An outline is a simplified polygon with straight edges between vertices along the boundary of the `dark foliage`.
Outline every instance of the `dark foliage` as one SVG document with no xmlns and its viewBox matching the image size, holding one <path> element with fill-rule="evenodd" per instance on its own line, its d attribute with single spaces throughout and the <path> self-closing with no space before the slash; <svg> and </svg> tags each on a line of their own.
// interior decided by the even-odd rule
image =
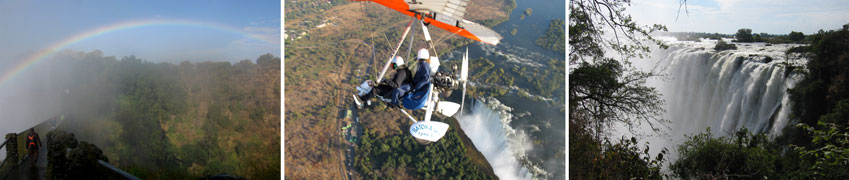
<svg viewBox="0 0 849 180">
<path fill-rule="evenodd" d="M 836 103 L 841 100 L 849 98 L 849 30 L 845 28 L 839 30 L 835 30 L 815 35 L 815 41 L 807 48 L 791 49 L 802 52 L 806 50 L 811 50 L 808 54 L 807 73 L 804 79 L 798 83 L 796 87 L 791 90 L 791 98 L 794 103 L 794 113 L 803 123 L 810 124 L 816 124 L 820 117 L 835 108 Z"/>
<path fill-rule="evenodd" d="M 569 44 L 571 48 L 569 56 L 570 64 L 601 59 L 605 57 L 606 47 L 621 54 L 625 60 L 635 57 L 643 57 L 647 55 L 650 45 L 657 45 L 664 48 L 668 47 L 658 40 L 649 35 L 652 32 L 668 30 L 665 26 L 657 24 L 650 26 L 642 26 L 637 24 L 630 15 L 625 12 L 625 8 L 631 4 L 627 1 L 601 0 L 570 0 L 569 5 L 570 12 L 569 19 Z M 608 39 L 601 37 L 605 32 L 604 28 L 609 28 L 616 38 Z M 642 37 L 648 38 L 643 41 Z"/>
<path fill-rule="evenodd" d="M 635 138 L 627 139 L 621 139 L 613 143 L 609 139 L 597 140 L 590 132 L 585 130 L 580 124 L 576 124 L 570 121 L 569 148 L 569 152 L 570 156 L 569 161 L 570 166 L 569 173 L 571 179 L 662 179 L 669 178 L 661 172 L 664 160 L 664 156 L 668 151 L 664 149 L 653 158 L 648 154 L 649 148 L 641 149 Z"/>
<path fill-rule="evenodd" d="M 588 121 L 579 123 L 592 123 L 594 131 L 599 134 L 604 132 L 606 128 L 614 123 L 623 123 L 631 130 L 641 123 L 645 123 L 651 127 L 653 131 L 660 132 L 669 120 L 659 119 L 659 115 L 664 112 L 662 105 L 663 101 L 655 88 L 645 86 L 645 80 L 650 74 L 638 72 L 628 73 L 618 61 L 607 60 L 592 64 L 584 64 L 570 72 L 569 90 L 570 108 L 570 113 L 586 114 L 588 118 L 575 118 L 570 121 Z"/>
<path fill-rule="evenodd" d="M 784 153 L 782 157 L 782 147 L 768 139 L 765 134 L 752 134 L 744 128 L 736 132 L 733 136 L 725 137 L 713 137 L 709 131 L 692 136 L 677 148 L 680 156 L 670 167 L 675 176 L 684 179 L 769 179 L 786 177 L 791 174 L 792 170 L 803 166 L 797 163 L 798 155 L 791 152 Z"/>
<path fill-rule="evenodd" d="M 565 53 L 565 25 L 563 21 L 564 20 L 556 19 L 550 22 L 549 27 L 545 34 L 541 36 L 536 40 L 536 44 L 547 49 L 549 49 L 556 52 Z M 510 32 L 514 35 L 515 33 Z"/>
<path fill-rule="evenodd" d="M 731 44 L 727 43 L 724 41 L 721 40 L 715 45 L 714 49 L 717 51 L 732 50 L 736 50 L 737 48 L 735 44 Z"/>
<path fill-rule="evenodd" d="M 387 177 L 405 177 L 400 174 L 405 174 L 416 179 L 494 179 L 497 178 L 486 173 L 484 169 L 472 162 L 465 152 L 466 146 L 460 138 L 456 129 L 452 126 L 440 141 L 427 144 L 422 144 L 418 142 L 411 136 L 404 134 L 387 136 L 378 138 L 366 128 L 356 149 L 355 166 L 362 174 L 364 179 L 379 179 Z"/>
<path fill-rule="evenodd" d="M 671 167 L 677 176 L 686 179 L 732 178 L 737 179 L 849 179 L 849 138 L 849 86 L 849 34 L 849 24 L 842 29 L 819 33 L 806 37 L 811 41 L 811 45 L 788 49 L 786 53 L 808 58 L 808 63 L 804 78 L 790 91 L 793 104 L 793 116 L 799 124 L 786 128 L 781 136 L 771 140 L 762 135 L 751 135 L 744 130 L 739 131 L 731 137 L 713 137 L 707 133 L 692 136 L 678 148 L 681 156 Z M 793 33 L 795 37 L 801 34 Z"/>
<path fill-rule="evenodd" d="M 98 160 L 109 161 L 98 147 L 85 141 L 77 141 L 72 134 L 66 133 L 62 131 L 56 130 L 48 133 L 48 140 L 50 143 L 48 149 L 48 175 L 53 179 L 107 179 L 107 172 L 97 162 Z M 70 149 L 70 151 L 65 150 Z"/>
<path fill-rule="evenodd" d="M 802 32 L 790 31 L 792 32 L 788 34 L 788 38 L 792 41 L 797 42 L 802 42 L 805 38 L 804 34 Z"/>
<path fill-rule="evenodd" d="M 651 72 L 644 72 L 631 67 L 630 58 L 647 56 L 651 46 L 656 45 L 662 48 L 668 47 L 648 34 L 657 31 L 666 31 L 666 27 L 658 24 L 651 26 L 639 26 L 625 11 L 625 7 L 630 5 L 629 1 L 597 0 L 570 0 L 569 30 L 570 64 L 576 66 L 570 69 L 568 99 L 569 107 L 570 179 L 626 179 L 630 178 L 659 179 L 665 177 L 661 172 L 662 153 L 652 160 L 648 153 L 648 148 L 642 151 L 634 137 L 630 140 L 621 139 L 615 143 L 603 137 L 614 123 L 625 124 L 633 134 L 633 128 L 644 123 L 650 126 L 655 133 L 660 133 L 666 121 L 658 117 L 663 111 L 662 106 L 663 102 L 659 97 L 657 90 L 645 85 L 646 80 L 655 75 Z M 620 59 L 607 58 L 604 54 L 618 54 Z M 611 33 L 614 38 L 604 38 L 603 33 Z"/>
<path fill-rule="evenodd" d="M 753 36 L 752 35 L 752 30 L 750 29 L 744 28 L 738 30 L 735 36 L 736 38 L 736 42 L 755 42 L 755 40 Z"/>
<path fill-rule="evenodd" d="M 86 105 L 67 110 L 68 116 L 75 120 L 65 122 L 61 128 L 75 133 L 102 148 L 102 152 L 113 160 L 112 164 L 140 178 L 149 179 L 192 179 L 215 174 L 230 173 L 251 178 L 268 179 L 279 178 L 279 128 L 279 89 L 280 59 L 269 54 L 258 57 L 256 65 L 248 59 L 234 64 L 227 62 L 204 62 L 198 63 L 184 62 L 179 64 L 163 63 L 153 63 L 130 56 L 118 60 L 113 57 L 103 57 L 99 50 L 91 53 L 81 53 L 66 62 L 76 72 L 70 73 L 74 82 L 69 85 L 70 92 L 79 92 L 73 96 L 68 96 L 66 102 L 81 103 Z"/>
</svg>

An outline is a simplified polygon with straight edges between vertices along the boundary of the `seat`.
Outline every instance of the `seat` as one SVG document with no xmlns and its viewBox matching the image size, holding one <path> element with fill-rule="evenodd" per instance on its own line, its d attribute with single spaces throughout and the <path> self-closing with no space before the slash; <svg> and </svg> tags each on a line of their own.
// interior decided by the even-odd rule
<svg viewBox="0 0 849 180">
<path fill-rule="evenodd" d="M 404 108 L 413 110 L 420 109 L 425 105 L 427 100 L 430 93 L 429 88 L 432 82 L 431 71 L 429 64 L 423 61 L 419 61 L 418 68 L 414 76 L 412 85 L 411 90 L 407 94 L 403 96 L 402 105 L 403 103 Z"/>
<path fill-rule="evenodd" d="M 424 107 L 428 98 L 430 94 L 429 87 L 430 83 L 427 83 L 425 87 L 420 90 L 416 90 L 406 94 L 403 98 L 403 102 L 402 103 L 405 109 L 415 110 L 420 109 Z"/>
</svg>

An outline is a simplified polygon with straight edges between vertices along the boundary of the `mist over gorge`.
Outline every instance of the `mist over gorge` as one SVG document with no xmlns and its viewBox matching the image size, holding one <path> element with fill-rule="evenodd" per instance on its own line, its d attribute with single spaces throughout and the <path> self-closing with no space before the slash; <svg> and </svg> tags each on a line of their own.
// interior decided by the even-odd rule
<svg viewBox="0 0 849 180">
<path fill-rule="evenodd" d="M 109 159 L 110 163 L 138 177 L 198 177 L 226 172 L 240 176 L 258 178 L 279 176 L 279 160 L 280 104 L 280 58 L 269 54 L 263 55 L 254 60 L 242 60 L 237 63 L 223 62 L 210 62 L 152 63 L 134 56 L 117 57 L 104 55 L 101 51 L 82 52 L 66 50 L 34 63 L 18 74 L 16 78 L 3 86 L 4 94 L 14 97 L 23 102 L 25 110 L 13 114 L 32 115 L 15 120 L 21 123 L 6 131 L 22 131 L 50 118 L 64 118 L 63 123 L 56 129 L 76 134 L 77 139 L 96 144 Z"/>
</svg>

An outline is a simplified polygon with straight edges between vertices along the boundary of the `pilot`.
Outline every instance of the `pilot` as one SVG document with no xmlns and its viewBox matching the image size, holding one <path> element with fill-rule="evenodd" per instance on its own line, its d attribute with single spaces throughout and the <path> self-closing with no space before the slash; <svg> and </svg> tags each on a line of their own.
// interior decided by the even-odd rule
<svg viewBox="0 0 849 180">
<path fill-rule="evenodd" d="M 392 79 L 385 79 L 375 87 L 374 83 L 372 81 L 368 81 L 370 86 L 373 86 L 372 90 L 364 95 L 357 97 L 363 101 L 367 101 L 371 98 L 376 94 L 385 101 L 389 101 L 390 104 L 394 107 L 400 107 L 400 97 L 406 93 L 410 90 L 410 85 L 412 82 L 412 73 L 406 66 L 403 59 L 399 56 L 395 56 L 392 61 L 392 67 L 396 72 Z"/>
<path fill-rule="evenodd" d="M 411 90 L 415 91 L 419 90 L 427 86 L 427 85 L 431 80 L 431 75 L 430 56 L 428 50 L 424 48 L 418 50 L 417 57 L 418 68 L 414 77 L 413 78 Z"/>
</svg>

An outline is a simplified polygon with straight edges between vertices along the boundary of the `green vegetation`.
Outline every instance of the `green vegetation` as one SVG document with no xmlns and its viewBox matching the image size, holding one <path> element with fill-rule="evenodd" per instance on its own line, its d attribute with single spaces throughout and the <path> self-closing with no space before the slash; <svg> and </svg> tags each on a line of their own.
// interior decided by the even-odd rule
<svg viewBox="0 0 849 180">
<path fill-rule="evenodd" d="M 599 140 L 589 131 L 577 124 L 570 122 L 569 126 L 570 130 L 569 137 L 570 144 L 569 149 L 569 174 L 571 179 L 665 179 L 669 177 L 661 172 L 664 160 L 664 155 L 668 150 L 664 149 L 656 157 L 652 158 L 648 151 L 648 146 L 645 150 L 641 150 L 635 138 L 627 139 L 623 139 L 613 142 L 606 138 Z"/>
<path fill-rule="evenodd" d="M 565 53 L 565 26 L 563 20 L 555 19 L 550 22 L 549 27 L 545 34 L 539 37 L 536 41 L 537 45 L 556 52 Z"/>
<path fill-rule="evenodd" d="M 806 55 L 808 60 L 807 71 L 804 79 L 798 83 L 796 87 L 790 90 L 792 100 L 794 104 L 793 113 L 798 117 L 803 133 L 796 135 L 801 137 L 791 138 L 790 142 L 799 145 L 793 148 L 801 153 L 804 160 L 811 165 L 805 172 L 810 173 L 808 177 L 832 179 L 837 178 L 844 179 L 849 177 L 845 169 L 849 169 L 849 135 L 849 86 L 849 60 L 849 24 L 845 24 L 841 29 L 826 32 L 821 30 L 818 34 L 813 35 L 809 51 Z"/>
<path fill-rule="evenodd" d="M 485 19 L 480 21 L 480 24 L 487 27 L 493 27 L 496 25 L 500 24 L 509 20 L 511 12 L 517 7 L 516 0 L 506 0 L 501 2 L 506 5 L 499 6 L 502 7 L 498 10 L 506 12 L 506 16 L 500 17 L 502 18 Z M 458 47 L 460 46 L 455 46 Z"/>
<path fill-rule="evenodd" d="M 469 87 L 468 92 L 471 97 L 493 96 L 498 96 L 505 95 L 508 90 L 504 87 L 513 85 L 515 77 L 505 73 L 504 69 L 496 68 L 494 63 L 488 59 L 480 57 L 480 58 L 470 60 L 470 72 L 475 72 L 470 74 L 469 80 L 473 81 L 480 82 L 494 86 L 488 87 Z M 454 65 L 459 63 L 458 62 L 451 62 L 446 64 L 448 68 Z"/>
<path fill-rule="evenodd" d="M 414 177 L 420 177 L 426 179 L 496 179 L 492 174 L 486 172 L 488 167 L 482 167 L 474 162 L 467 154 L 465 146 L 471 146 L 462 141 L 456 126 L 451 126 L 446 134 L 440 141 L 428 144 L 419 144 L 414 137 L 404 134 L 392 135 L 380 137 L 366 128 L 356 149 L 355 166 L 362 174 L 365 179 L 377 179 L 381 178 L 408 179 Z M 447 121 L 457 121 L 452 118 L 448 118 Z"/>
<path fill-rule="evenodd" d="M 831 113 L 822 117 L 821 121 L 815 126 L 809 126 L 801 123 L 797 127 L 802 129 L 812 137 L 810 144 L 801 146 L 793 145 L 794 151 L 799 152 L 802 161 L 798 162 L 806 165 L 801 167 L 798 171 L 801 171 L 801 177 L 807 179 L 844 179 L 849 178 L 849 171 L 845 171 L 849 166 L 849 133 L 849 129 L 845 123 L 842 124 L 826 123 L 835 120 L 846 121 L 849 113 L 849 100 L 842 100 L 839 106 Z M 833 118 L 843 118 L 841 119 L 831 119 Z"/>
<path fill-rule="evenodd" d="M 547 62 L 545 69 L 534 69 L 531 73 L 525 72 L 517 73 L 533 86 L 533 90 L 537 93 L 545 97 L 553 97 L 557 103 L 565 99 L 565 93 L 563 92 L 566 76 L 565 61 L 561 61 L 552 59 Z"/>
<path fill-rule="evenodd" d="M 694 135 L 678 147 L 680 157 L 670 167 L 676 177 L 684 179 L 723 179 L 730 178 L 753 179 L 762 179 L 787 178 L 790 174 L 788 170 L 795 168 L 804 167 L 794 161 L 798 158 L 791 158 L 791 153 L 782 158 L 782 146 L 769 140 L 766 134 L 752 134 L 745 128 L 739 130 L 732 137 L 714 137 L 710 134 L 709 129 L 704 133 Z"/>
<path fill-rule="evenodd" d="M 47 133 L 47 141 L 52 143 L 48 144 L 48 155 L 47 176 L 53 179 L 83 179 L 87 178 L 102 179 L 109 179 L 107 175 L 111 171 L 107 171 L 98 164 L 96 160 L 102 160 L 109 163 L 108 158 L 103 155 L 101 149 L 94 145 L 84 141 L 77 141 L 73 134 L 69 134 L 59 130 L 55 130 Z"/>
<path fill-rule="evenodd" d="M 795 42 L 801 42 L 805 39 L 805 35 L 801 32 L 791 31 L 792 32 L 788 34 L 788 38 L 792 41 Z"/>
<path fill-rule="evenodd" d="M 347 141 L 338 136 L 338 129 L 345 125 L 339 121 L 345 109 L 350 108 L 350 99 L 356 85 L 368 78 L 373 79 L 380 70 L 385 57 L 389 56 L 401 34 L 403 26 L 410 18 L 372 2 L 357 2 L 355 3 L 344 3 L 328 8 L 338 14 L 348 14 L 352 16 L 335 16 L 334 25 L 317 30 L 313 29 L 303 38 L 286 40 L 285 65 L 287 87 L 285 92 L 286 100 L 286 109 L 285 134 L 286 144 L 285 165 L 287 169 L 285 175 L 286 179 L 343 179 L 346 174 L 352 173 L 354 178 L 360 179 L 367 177 L 366 173 L 356 168 L 346 169 L 342 161 L 347 159 L 342 154 L 348 146 Z M 361 125 L 369 130 L 374 140 L 387 136 L 409 137 L 402 125 L 406 120 L 400 112 L 385 107 L 384 103 L 377 103 L 377 107 L 364 109 L 358 112 Z M 487 13 L 467 14 L 467 19 L 490 27 L 508 20 L 509 14 L 515 7 L 515 0 L 474 0 L 469 8 L 489 12 Z M 431 31 L 433 37 L 447 37 L 442 41 L 434 43 L 439 54 L 451 51 L 456 47 L 476 42 L 459 36 L 452 36 L 446 31 Z M 291 22 L 303 30 L 312 28 L 301 24 L 301 20 L 321 20 L 326 17 L 319 10 L 294 19 L 287 15 L 286 22 Z M 395 174 L 380 172 L 377 178 L 416 179 L 424 179 L 425 174 L 402 171 L 407 174 Z M 413 48 L 425 47 L 420 31 L 414 31 L 415 41 Z M 403 149 L 391 149 L 387 154 L 404 153 Z M 457 147 L 444 147 L 451 151 L 464 150 Z M 468 147 L 465 152 L 474 151 L 474 147 Z M 406 53 L 406 44 L 399 53 Z M 439 173 L 439 168 L 429 173 Z M 490 167 L 479 166 L 480 170 Z M 377 60 L 372 60 L 373 53 Z M 379 158 L 367 156 L 372 159 Z M 396 178 L 402 176 L 407 178 Z"/>
<path fill-rule="evenodd" d="M 785 36 L 751 33 L 751 29 L 740 29 L 736 36 L 738 42 L 765 42 L 769 43 L 810 42 L 810 46 L 790 49 L 786 54 L 795 54 L 808 59 L 806 70 L 800 70 L 806 76 L 790 91 L 793 108 L 791 122 L 799 124 L 785 128 L 780 136 L 771 139 L 762 134 L 751 134 L 745 128 L 728 137 L 714 137 L 708 132 L 691 136 L 677 148 L 680 156 L 670 167 L 676 177 L 686 179 L 849 179 L 849 128 L 849 52 L 849 23 L 838 30 L 824 31 L 808 36 L 795 32 Z M 570 71 L 569 98 L 570 177 L 576 179 L 659 179 L 665 175 L 655 173 L 665 149 L 653 159 L 647 151 L 634 146 L 637 139 L 621 140 L 617 143 L 610 143 L 602 135 L 610 132 L 611 123 L 620 123 L 629 127 L 637 122 L 648 122 L 655 132 L 661 130 L 655 125 L 662 125 L 667 121 L 656 118 L 663 110 L 656 90 L 645 86 L 645 80 L 653 74 L 630 70 L 628 58 L 637 56 L 649 50 L 637 42 L 634 48 L 615 41 L 601 39 L 604 28 L 630 30 L 634 33 L 647 32 L 634 24 L 624 25 L 632 22 L 629 15 L 621 13 L 627 4 L 613 4 L 613 9 L 623 9 L 606 14 L 588 8 L 608 1 L 570 1 L 570 64 L 576 64 Z M 613 59 L 604 56 L 609 49 L 624 54 L 624 59 Z M 626 40 L 637 41 L 626 34 Z"/>
<path fill-rule="evenodd" d="M 662 48 L 669 47 L 653 37 L 649 34 L 656 32 L 667 31 L 665 26 L 658 24 L 647 26 L 638 25 L 629 14 L 623 10 L 631 4 L 622 2 L 611 2 L 599 0 L 581 1 L 570 0 L 569 5 L 570 12 L 569 17 L 569 44 L 571 49 L 569 55 L 570 64 L 605 59 L 606 48 L 624 55 L 621 60 L 627 61 L 628 59 L 636 57 L 645 57 L 650 51 L 650 45 L 656 45 Z M 612 28 L 618 40 L 611 40 L 603 38 L 604 28 Z M 590 7 L 600 7 L 605 6 L 614 11 L 609 12 L 602 12 Z M 643 40 L 637 38 L 638 36 L 648 38 Z M 618 43 L 624 40 L 632 43 Z"/>
<path fill-rule="evenodd" d="M 849 28 L 849 23 L 841 29 L 811 35 L 812 44 L 806 47 L 789 49 L 787 54 L 799 54 L 809 60 L 804 72 L 805 76 L 790 92 L 793 105 L 793 116 L 798 124 L 784 129 L 782 135 L 772 140 L 768 139 L 763 134 L 751 135 L 744 129 L 739 131 L 731 137 L 713 137 L 707 133 L 692 136 L 678 148 L 681 156 L 672 166 L 676 176 L 686 179 L 725 178 L 758 179 L 849 179 L 849 144 L 849 82 L 844 80 L 849 78 Z"/>
<path fill-rule="evenodd" d="M 769 34 L 765 33 L 753 34 L 751 29 L 743 28 L 744 29 L 739 29 L 735 36 L 736 38 L 736 42 L 765 42 L 773 44 L 792 43 L 807 43 L 811 41 L 805 39 L 805 35 L 800 32 L 791 31 L 788 35 L 777 35 Z"/>
<path fill-rule="evenodd" d="M 195 179 L 203 176 L 225 173 L 257 179 L 279 178 L 279 135 L 280 59 L 269 54 L 258 57 L 256 65 L 248 59 L 232 65 L 228 62 L 181 63 L 177 65 L 168 63 L 152 63 L 130 56 L 118 60 L 113 57 L 105 57 L 98 51 L 83 54 L 69 63 L 69 68 L 79 68 L 72 76 L 82 79 L 68 87 L 71 92 L 81 92 L 65 100 L 70 104 L 66 113 L 71 120 L 65 121 L 60 128 L 78 135 L 78 139 L 90 141 L 101 147 L 112 164 L 140 178 L 149 179 Z"/>
<path fill-rule="evenodd" d="M 656 133 L 669 121 L 658 118 L 663 112 L 660 95 L 655 88 L 644 86 L 645 79 L 652 74 L 637 72 L 624 76 L 629 70 L 617 60 L 606 60 L 593 64 L 585 63 L 570 72 L 570 79 L 569 83 L 570 89 L 569 99 L 571 104 L 570 109 L 575 116 L 572 121 L 580 127 L 591 128 L 596 134 L 597 139 L 601 139 L 601 134 L 614 123 L 622 123 L 633 132 L 636 123 L 647 123 Z M 604 108 L 593 108 L 600 106 Z"/>
<path fill-rule="evenodd" d="M 834 109 L 840 100 L 849 99 L 849 83 L 845 79 L 849 78 L 849 57 L 846 55 L 849 54 L 849 33 L 845 27 L 836 31 L 822 32 L 814 36 L 817 39 L 807 48 L 792 49 L 800 52 L 809 59 L 807 66 L 807 72 L 805 78 L 794 88 L 790 92 L 795 103 L 793 112 L 806 124 L 817 124 L 821 117 L 829 113 L 830 110 Z"/>
<path fill-rule="evenodd" d="M 736 40 L 736 42 L 753 42 L 755 41 L 752 35 L 752 31 L 753 30 L 744 28 L 738 30 L 735 36 Z"/>
<path fill-rule="evenodd" d="M 491 60 L 484 58 L 470 59 L 470 63 L 469 67 L 471 72 L 469 79 L 474 82 L 480 82 L 487 85 L 479 86 L 470 86 L 468 90 L 468 95 L 474 97 L 480 97 L 501 96 L 505 95 L 510 91 L 510 87 L 520 83 L 530 85 L 529 92 L 530 93 L 554 99 L 553 105 L 560 104 L 561 100 L 566 98 L 563 92 L 566 72 L 565 65 L 565 61 L 553 59 L 549 60 L 543 67 L 523 66 L 515 66 L 506 69 L 497 67 Z M 459 61 L 449 61 L 444 64 L 445 67 L 459 66 Z M 520 92 L 519 95 L 528 95 Z"/>
<path fill-rule="evenodd" d="M 579 1 L 571 0 L 569 4 L 570 11 L 569 24 L 570 63 L 568 100 L 569 106 L 569 157 L 570 179 L 662 179 L 666 177 L 661 171 L 666 150 L 652 158 L 647 147 L 643 149 L 638 144 L 636 138 L 622 139 L 614 143 L 602 135 L 612 132 L 611 127 L 615 124 L 625 125 L 632 133 L 636 124 L 648 124 L 654 132 L 660 133 L 668 122 L 658 117 L 663 111 L 663 103 L 657 90 L 646 85 L 646 81 L 654 73 L 640 71 L 631 66 L 630 59 L 636 57 L 643 57 L 648 54 L 651 45 L 657 45 L 663 48 L 668 47 L 660 41 L 651 37 L 650 32 L 667 30 L 663 25 L 642 26 L 633 21 L 631 16 L 625 13 L 625 8 L 630 5 L 626 2 L 593 0 L 587 1 Z M 606 29 L 613 29 L 616 39 L 606 39 L 602 37 Z M 610 11 L 599 11 L 595 7 L 607 6 Z M 616 58 L 606 57 L 605 54 L 620 54 Z M 636 37 L 647 37 L 648 41 L 641 39 Z"/>
<path fill-rule="evenodd" d="M 682 41 L 688 41 L 701 42 L 702 37 L 703 38 L 715 40 L 720 40 L 723 38 L 731 38 L 734 36 L 723 34 L 715 33 L 693 32 L 661 32 L 657 34 L 663 36 L 672 36 L 676 38 L 677 40 Z"/>
<path fill-rule="evenodd" d="M 292 0 L 286 0 L 285 2 L 286 6 L 285 11 L 287 18 L 298 18 L 307 15 L 313 14 L 320 13 L 329 9 L 338 4 L 347 3 L 347 1 L 343 0 L 338 0 L 316 1 L 308 1 L 300 0 L 302 1 Z"/>
<path fill-rule="evenodd" d="M 731 44 L 724 42 L 726 41 L 719 40 L 717 44 L 715 45 L 714 49 L 717 51 L 732 50 L 736 50 L 737 48 L 735 44 Z"/>
</svg>

